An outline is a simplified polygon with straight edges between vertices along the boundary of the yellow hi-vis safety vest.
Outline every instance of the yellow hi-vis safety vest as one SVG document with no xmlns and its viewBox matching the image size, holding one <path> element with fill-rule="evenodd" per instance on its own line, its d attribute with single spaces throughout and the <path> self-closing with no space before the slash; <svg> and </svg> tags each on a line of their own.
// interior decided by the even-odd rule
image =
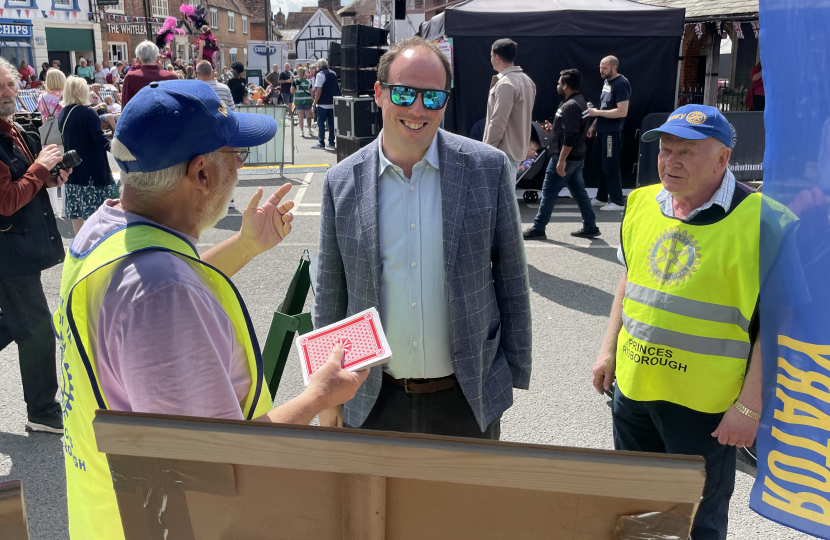
<svg viewBox="0 0 830 540">
<path fill-rule="evenodd" d="M 659 184 L 638 189 L 630 193 L 622 226 L 622 243 L 627 266 L 627 281 L 623 303 L 623 327 L 618 336 L 616 373 L 618 387 L 627 398 L 640 401 L 667 401 L 706 413 L 719 413 L 729 409 L 740 393 L 751 349 L 749 327 L 759 296 L 759 263 L 761 195 L 752 192 L 719 222 L 699 225 L 664 216 L 655 197 L 663 187 Z"/>
<path fill-rule="evenodd" d="M 107 398 L 98 381 L 98 367 L 96 362 L 98 317 L 103 298 L 115 270 L 121 266 L 117 262 L 135 253 L 152 250 L 169 252 L 188 263 L 221 304 L 234 327 L 237 340 L 245 349 L 252 380 L 251 387 L 241 406 L 244 417 L 249 420 L 263 415 L 271 409 L 270 392 L 264 379 L 262 358 L 247 310 L 238 292 L 230 280 L 218 270 L 199 260 L 196 250 L 189 242 L 172 233 L 154 225 L 141 223 L 120 228 L 85 253 L 76 253 L 70 248 L 63 269 L 59 310 L 54 314 L 53 323 L 60 341 L 62 370 L 62 404 L 64 423 L 64 445 L 70 537 L 74 540 L 118 540 L 124 537 L 112 479 L 105 454 L 98 452 L 92 426 L 95 410 L 108 408 Z"/>
</svg>

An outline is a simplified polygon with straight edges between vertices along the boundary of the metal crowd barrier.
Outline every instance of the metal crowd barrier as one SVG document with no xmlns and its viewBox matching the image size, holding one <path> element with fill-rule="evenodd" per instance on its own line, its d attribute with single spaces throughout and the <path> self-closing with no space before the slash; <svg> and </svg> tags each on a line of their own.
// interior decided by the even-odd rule
<svg viewBox="0 0 830 540">
<path fill-rule="evenodd" d="M 279 126 L 275 137 L 271 140 L 259 146 L 250 148 L 251 154 L 246 162 L 246 166 L 257 165 L 268 165 L 279 166 L 281 177 L 283 173 L 283 167 L 287 164 L 294 164 L 294 125 L 293 118 L 286 118 L 287 111 L 285 105 L 237 105 L 235 111 L 241 113 L 264 114 L 270 116 L 276 120 Z M 289 143 L 290 153 L 290 160 L 288 159 L 285 145 L 287 141 Z"/>
</svg>

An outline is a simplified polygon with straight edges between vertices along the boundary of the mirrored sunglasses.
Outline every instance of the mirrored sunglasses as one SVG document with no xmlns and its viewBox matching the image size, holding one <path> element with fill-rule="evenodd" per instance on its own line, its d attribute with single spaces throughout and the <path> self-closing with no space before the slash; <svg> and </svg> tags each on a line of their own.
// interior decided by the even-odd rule
<svg viewBox="0 0 830 540">
<path fill-rule="evenodd" d="M 391 85 L 387 83 L 381 83 L 381 87 L 390 89 L 391 100 L 393 104 L 407 107 L 412 105 L 415 101 L 418 95 L 422 95 L 423 104 L 426 109 L 433 110 L 439 110 L 445 107 L 449 97 L 450 91 L 427 89 L 423 89 L 400 85 Z"/>
</svg>

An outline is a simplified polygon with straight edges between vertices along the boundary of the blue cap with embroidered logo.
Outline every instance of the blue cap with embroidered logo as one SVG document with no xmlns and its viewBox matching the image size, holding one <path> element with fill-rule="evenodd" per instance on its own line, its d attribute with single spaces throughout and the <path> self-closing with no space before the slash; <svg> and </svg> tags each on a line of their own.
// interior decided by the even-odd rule
<svg viewBox="0 0 830 540">
<path fill-rule="evenodd" d="M 664 133 L 673 135 L 684 139 L 699 140 L 711 137 L 715 138 L 731 149 L 732 145 L 732 131 L 729 123 L 723 115 L 715 107 L 700 105 L 686 105 L 675 110 L 661 127 L 648 131 L 642 135 L 642 141 L 647 142 L 657 140 Z"/>
<path fill-rule="evenodd" d="M 115 159 L 123 172 L 153 172 L 187 162 L 196 156 L 211 153 L 223 147 L 243 148 L 257 146 L 271 140 L 277 132 L 277 121 L 265 114 L 237 113 L 231 112 L 208 84 L 197 80 L 156 81 L 139 91 L 125 107 L 118 121 L 114 136 L 136 159 L 125 161 Z"/>
</svg>

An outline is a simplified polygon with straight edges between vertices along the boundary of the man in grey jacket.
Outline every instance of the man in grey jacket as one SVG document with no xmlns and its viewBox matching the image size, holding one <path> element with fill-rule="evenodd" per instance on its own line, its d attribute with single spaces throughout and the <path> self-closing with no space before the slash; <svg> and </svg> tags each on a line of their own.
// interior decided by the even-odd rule
<svg viewBox="0 0 830 540">
<path fill-rule="evenodd" d="M 517 43 L 507 38 L 494 41 L 491 51 L 491 64 L 498 73 L 495 84 L 491 87 L 488 98 L 487 115 L 483 142 L 502 150 L 507 156 L 512 180 L 516 180 L 520 162 L 525 159 L 529 148 L 533 108 L 535 100 L 536 88 L 532 80 L 514 63 L 517 52 Z"/>
<path fill-rule="evenodd" d="M 513 179 L 504 154 L 486 145 L 438 129 L 449 95 L 451 71 L 445 56 L 433 45 L 417 36 L 395 44 L 380 60 L 374 98 L 383 111 L 384 128 L 377 140 L 329 170 L 323 186 L 314 324 L 317 329 L 369 308 L 377 307 L 392 350 L 392 362 L 372 369 L 367 381 L 344 407 L 324 411 L 320 416 L 320 425 L 352 427 L 498 439 L 501 415 L 513 404 L 512 387 L 528 389 L 531 370 L 531 330 L 528 276 Z"/>
</svg>

